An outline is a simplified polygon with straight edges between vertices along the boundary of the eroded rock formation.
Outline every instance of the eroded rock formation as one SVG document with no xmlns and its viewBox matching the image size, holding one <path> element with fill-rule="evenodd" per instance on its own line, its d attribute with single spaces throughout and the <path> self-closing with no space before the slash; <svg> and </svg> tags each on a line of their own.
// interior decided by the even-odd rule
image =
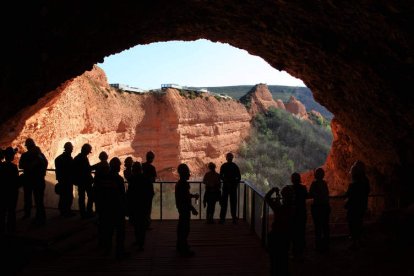
<svg viewBox="0 0 414 276">
<path fill-rule="evenodd" d="M 105 150 L 110 157 L 117 156 L 122 159 L 129 155 L 140 161 L 148 150 L 154 151 L 156 155 L 154 163 L 161 177 L 171 179 L 179 162 L 186 162 L 193 171 L 193 176 L 204 172 L 207 163 L 211 161 L 219 164 L 225 160 L 224 156 L 227 151 L 236 151 L 241 141 L 248 135 L 250 127 L 250 116 L 244 106 L 232 100 L 218 100 L 206 94 L 194 99 L 184 98 L 176 89 L 170 89 L 162 93 L 139 94 L 116 91 L 108 85 L 104 72 L 97 67 L 72 80 L 66 82 L 58 89 L 49 93 L 37 103 L 2 125 L 0 143 L 2 147 L 10 145 L 18 147 L 23 152 L 24 140 L 28 137 L 33 138 L 44 152 L 50 162 L 50 167 L 54 167 L 53 160 L 63 149 L 64 142 L 71 141 L 74 145 L 74 154 L 77 154 L 84 143 L 89 143 L 94 147 L 90 157 L 91 163 L 98 162 L 99 151 Z"/>
<path fill-rule="evenodd" d="M 269 90 L 267 85 L 263 84 L 258 84 L 252 88 L 249 92 L 239 100 L 249 107 L 249 113 L 253 116 L 259 113 L 262 113 L 266 111 L 271 107 L 279 108 L 281 109 L 285 109 L 284 103 L 280 99 L 274 100 L 270 91 Z"/>
<path fill-rule="evenodd" d="M 306 107 L 298 100 L 293 96 L 291 96 L 288 101 L 285 105 L 286 110 L 297 117 L 303 119 L 308 119 L 308 115 L 306 109 Z"/>
</svg>

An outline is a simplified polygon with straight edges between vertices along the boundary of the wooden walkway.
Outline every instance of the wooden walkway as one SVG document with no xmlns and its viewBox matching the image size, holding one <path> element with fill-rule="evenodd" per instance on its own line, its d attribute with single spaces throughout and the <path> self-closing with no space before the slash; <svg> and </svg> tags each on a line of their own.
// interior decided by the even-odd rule
<svg viewBox="0 0 414 276">
<path fill-rule="evenodd" d="M 97 248 L 95 219 L 81 220 L 79 216 L 68 219 L 60 218 L 57 214 L 49 215 L 48 225 L 41 227 L 33 227 L 27 223 L 20 226 L 20 231 L 15 238 L 15 242 L 24 240 L 23 244 L 18 244 L 26 254 L 26 258 L 16 265 L 22 268 L 18 275 L 180 275 L 268 275 L 269 268 L 267 252 L 261 247 L 259 239 L 250 231 L 248 225 L 241 220 L 238 225 L 233 225 L 230 221 L 223 225 L 215 224 L 211 225 L 199 220 L 192 220 L 189 242 L 196 254 L 192 257 L 182 257 L 177 254 L 175 247 L 177 221 L 153 221 L 151 230 L 147 231 L 147 238 L 144 251 L 139 252 L 132 246 L 133 238 L 133 230 L 132 226 L 127 226 L 126 248 L 131 254 L 129 258 L 118 262 L 113 256 L 105 256 Z"/>
<path fill-rule="evenodd" d="M 242 221 L 237 225 L 229 223 L 209 225 L 197 219 L 192 221 L 189 241 L 196 255 L 190 258 L 180 257 L 175 250 L 176 221 L 154 221 L 152 225 L 153 229 L 147 232 L 147 242 L 144 251 L 139 252 L 131 245 L 133 241 L 133 230 L 131 226 L 127 227 L 126 249 L 132 254 L 129 259 L 118 261 L 112 256 L 103 256 L 101 251 L 97 249 L 96 229 L 96 219 L 82 220 L 78 216 L 67 219 L 61 218 L 55 210 L 48 210 L 48 222 L 46 226 L 38 227 L 31 225 L 29 221 L 18 220 L 18 233 L 0 240 L 0 275 L 148 275 L 269 275 L 268 257 L 258 238 L 250 232 L 248 225 Z M 317 254 L 314 249 L 313 236 L 312 231 L 308 231 L 307 239 L 308 244 L 304 262 L 289 261 L 291 276 L 308 275 L 326 276 L 335 275 L 339 276 L 358 275 L 414 275 L 414 268 L 411 263 L 414 258 L 414 244 L 399 244 L 387 238 L 376 224 L 366 226 L 365 246 L 357 251 L 349 250 L 350 240 L 342 234 L 332 238 L 330 252 L 326 254 Z M 313 228 L 310 223 L 307 228 Z M 338 229 L 341 234 L 344 229 Z"/>
</svg>

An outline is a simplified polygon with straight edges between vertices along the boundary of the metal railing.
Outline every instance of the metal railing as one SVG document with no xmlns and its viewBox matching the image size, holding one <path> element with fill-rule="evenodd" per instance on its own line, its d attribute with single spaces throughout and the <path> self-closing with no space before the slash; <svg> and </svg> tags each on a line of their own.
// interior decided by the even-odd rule
<svg viewBox="0 0 414 276">
<path fill-rule="evenodd" d="M 265 194 L 252 183 L 243 179 L 238 187 L 237 196 L 237 216 L 248 223 L 251 231 L 259 237 L 263 246 L 267 246 L 267 237 L 273 217 L 273 213 L 264 199 Z M 175 197 L 174 190 L 176 181 L 154 181 L 155 195 L 153 201 L 152 214 L 152 218 L 161 220 L 178 219 L 178 213 L 175 206 Z M 347 232 L 346 223 L 346 211 L 343 207 L 344 203 L 343 197 L 337 196 L 331 196 L 331 224 L 333 228 L 341 228 L 340 231 Z M 56 184 L 54 169 L 48 169 L 46 178 L 45 205 L 48 208 L 57 208 L 59 198 L 54 191 L 54 184 Z M 205 185 L 200 181 L 189 181 L 191 193 L 197 193 L 201 196 L 195 206 L 198 210 L 198 220 L 205 219 L 205 213 L 202 209 L 202 205 Z M 369 195 L 369 208 L 367 217 L 375 217 L 383 210 L 384 204 L 384 195 Z M 73 209 L 78 210 L 77 195 L 74 188 L 74 194 Z M 219 204 L 216 205 L 215 219 L 219 218 L 219 211 L 217 211 Z M 308 210 L 308 226 L 310 226 L 312 219 Z M 19 196 L 20 208 L 22 208 L 23 195 Z M 231 218 L 230 213 L 230 208 L 228 208 L 226 218 Z M 306 202 L 309 206 L 311 201 Z"/>
</svg>

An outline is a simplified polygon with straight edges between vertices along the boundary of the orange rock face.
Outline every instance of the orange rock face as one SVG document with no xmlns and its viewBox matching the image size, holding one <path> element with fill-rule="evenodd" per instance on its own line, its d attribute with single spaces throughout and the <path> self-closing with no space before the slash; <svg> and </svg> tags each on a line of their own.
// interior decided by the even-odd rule
<svg viewBox="0 0 414 276">
<path fill-rule="evenodd" d="M 251 117 L 243 105 L 232 100 L 220 101 L 208 95 L 194 99 L 188 99 L 181 96 L 177 90 L 171 89 L 163 93 L 139 94 L 116 91 L 109 86 L 104 72 L 95 66 L 93 70 L 65 83 L 58 89 L 49 93 L 34 105 L 24 110 L 1 126 L 0 146 L 5 147 L 11 145 L 19 148 L 19 153 L 24 151 L 23 145 L 26 138 L 33 138 L 45 154 L 49 161 L 49 167 L 54 167 L 53 159 L 61 153 L 65 142 L 70 141 L 74 144 L 74 157 L 84 143 L 91 143 L 93 149 L 89 159 L 92 164 L 98 161 L 99 151 L 106 151 L 110 157 L 118 156 L 122 160 L 127 156 L 132 156 L 135 160 L 142 161 L 147 151 L 152 150 L 156 155 L 154 163 L 161 178 L 170 180 L 179 162 L 186 162 L 195 176 L 202 174 L 207 163 L 211 161 L 218 165 L 225 160 L 224 156 L 227 151 L 236 151 L 241 141 L 249 134 Z"/>
<path fill-rule="evenodd" d="M 258 84 L 250 94 L 250 107 L 249 111 L 252 116 L 266 111 L 271 107 L 285 109 L 285 106 L 281 100 L 279 100 L 275 101 L 272 96 L 266 84 Z"/>
<path fill-rule="evenodd" d="M 307 119 L 308 117 L 307 113 L 306 108 L 302 103 L 293 96 L 292 95 L 289 99 L 289 100 L 285 105 L 286 110 L 299 118 L 303 119 Z"/>
</svg>

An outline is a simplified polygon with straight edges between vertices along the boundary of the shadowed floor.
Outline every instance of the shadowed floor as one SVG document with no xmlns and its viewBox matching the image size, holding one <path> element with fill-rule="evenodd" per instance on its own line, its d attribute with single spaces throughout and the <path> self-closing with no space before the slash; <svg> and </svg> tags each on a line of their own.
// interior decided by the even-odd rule
<svg viewBox="0 0 414 276">
<path fill-rule="evenodd" d="M 147 232 L 147 238 L 144 251 L 138 252 L 132 244 L 133 240 L 133 227 L 127 225 L 126 250 L 131 253 L 130 258 L 120 261 L 115 260 L 114 256 L 104 256 L 97 246 L 95 219 L 81 220 L 78 216 L 68 219 L 61 218 L 50 209 L 48 225 L 41 227 L 34 227 L 25 222 L 19 222 L 20 230 L 15 240 L 25 240 L 25 245 L 19 244 L 19 246 L 25 247 L 25 253 L 19 256 L 30 255 L 30 259 L 22 260 L 20 266 L 25 266 L 19 275 L 148 275 L 268 275 L 268 258 L 265 250 L 261 247 L 259 238 L 251 233 L 247 224 L 241 220 L 237 226 L 229 222 L 223 225 L 215 224 L 211 225 L 199 220 L 192 220 L 189 242 L 196 254 L 194 257 L 180 257 L 175 250 L 177 220 L 153 221 L 151 225 L 152 229 Z"/>
<path fill-rule="evenodd" d="M 190 244 L 197 255 L 191 258 L 180 257 L 175 250 L 177 220 L 153 221 L 151 230 L 147 232 L 147 240 L 144 251 L 139 252 L 132 245 L 133 239 L 133 227 L 127 226 L 126 248 L 131 254 L 127 260 L 117 261 L 113 255 L 105 256 L 97 249 L 96 226 L 96 219 L 82 220 L 77 216 L 67 219 L 59 217 L 57 211 L 48 209 L 48 225 L 40 227 L 31 225 L 29 221 L 18 220 L 18 233 L 0 240 L 0 248 L 3 258 L 0 259 L 0 275 L 7 275 L 6 270 L 18 271 L 17 275 L 268 275 L 269 267 L 268 257 L 257 236 L 250 232 L 249 225 L 241 220 L 237 226 L 228 221 L 225 225 L 209 225 L 197 219 L 191 221 Z M 347 236 L 339 235 L 332 238 L 330 252 L 322 255 L 314 251 L 312 224 L 308 224 L 308 244 L 303 262 L 296 262 L 290 258 L 290 269 L 293 275 L 354 275 L 414 275 L 414 268 L 411 264 L 414 257 L 413 245 L 398 243 L 382 235 L 376 224 L 366 225 L 367 233 L 363 247 L 357 251 L 348 249 L 350 242 Z"/>
</svg>

